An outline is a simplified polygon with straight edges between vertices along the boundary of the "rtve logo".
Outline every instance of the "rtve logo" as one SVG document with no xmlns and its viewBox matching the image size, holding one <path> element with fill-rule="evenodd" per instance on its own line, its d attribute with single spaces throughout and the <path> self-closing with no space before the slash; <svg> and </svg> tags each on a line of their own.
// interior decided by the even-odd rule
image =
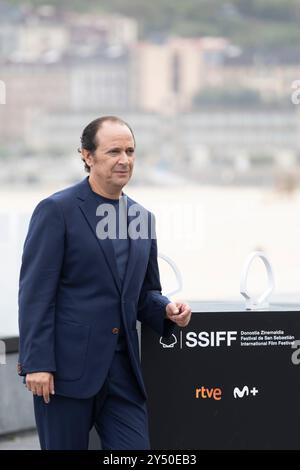
<svg viewBox="0 0 300 470">
<path fill-rule="evenodd" d="M 196 388 L 195 391 L 195 398 L 197 399 L 201 398 L 202 399 L 212 399 L 216 401 L 217 401 L 221 400 L 222 396 L 222 390 L 219 388 L 206 388 L 203 386 L 200 388 Z"/>
</svg>

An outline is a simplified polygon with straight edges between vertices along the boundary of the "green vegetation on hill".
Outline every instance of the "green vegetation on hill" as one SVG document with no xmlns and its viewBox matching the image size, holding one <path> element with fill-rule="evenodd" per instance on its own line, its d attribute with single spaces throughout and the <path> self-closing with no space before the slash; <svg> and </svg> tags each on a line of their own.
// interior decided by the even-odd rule
<svg viewBox="0 0 300 470">
<path fill-rule="evenodd" d="M 141 38 L 154 38 L 158 39 L 162 36 L 170 34 L 177 34 L 185 36 L 212 35 L 219 35 L 229 37 L 234 42 L 245 47 L 271 50 L 277 48 L 283 48 L 296 49 L 300 40 L 300 0 L 231 0 L 227 1 L 221 0 L 88 0 L 27 0 L 28 4 L 37 5 L 46 4 L 55 5 L 61 9 L 74 9 L 82 11 L 104 11 L 123 14 L 135 18 L 139 23 Z M 10 4 L 24 4 L 26 0 L 10 0 Z"/>
</svg>

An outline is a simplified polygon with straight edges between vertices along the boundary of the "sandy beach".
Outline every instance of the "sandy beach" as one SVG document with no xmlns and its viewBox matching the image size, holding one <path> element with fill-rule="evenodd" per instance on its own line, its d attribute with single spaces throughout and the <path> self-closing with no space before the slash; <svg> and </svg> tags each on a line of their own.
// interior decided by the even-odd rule
<svg viewBox="0 0 300 470">
<path fill-rule="evenodd" d="M 171 258 L 177 265 L 182 275 L 183 289 L 172 299 L 199 300 L 242 300 L 239 292 L 240 274 L 246 258 L 252 250 L 262 250 L 268 255 L 273 266 L 276 284 L 274 296 L 293 301 L 300 299 L 300 251 L 299 247 L 300 235 L 300 190 L 289 196 L 276 193 L 272 189 L 203 187 L 189 186 L 177 186 L 153 187 L 131 186 L 126 189 L 127 194 L 155 213 L 157 221 L 157 232 L 159 252 Z M 0 252 L 1 260 L 0 275 L 1 297 L 0 316 L 0 334 L 13 335 L 17 333 L 17 302 L 18 280 L 23 242 L 27 231 L 29 218 L 36 204 L 43 198 L 62 188 L 49 186 L 41 188 L 23 188 L 1 189 L 0 194 Z M 252 293 L 262 292 L 266 284 L 266 275 L 261 262 L 256 261 L 249 275 L 249 288 Z M 161 279 L 164 293 L 172 292 L 176 286 L 176 280 L 171 270 L 164 261 L 160 260 Z"/>
</svg>

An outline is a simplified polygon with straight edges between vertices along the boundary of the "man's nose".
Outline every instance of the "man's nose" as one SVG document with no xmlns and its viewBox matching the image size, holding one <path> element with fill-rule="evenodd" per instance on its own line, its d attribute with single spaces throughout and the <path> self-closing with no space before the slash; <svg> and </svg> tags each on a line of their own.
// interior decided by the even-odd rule
<svg viewBox="0 0 300 470">
<path fill-rule="evenodd" d="M 126 164 L 128 163 L 128 156 L 125 151 L 123 152 L 121 152 L 119 160 L 119 163 Z"/>
</svg>

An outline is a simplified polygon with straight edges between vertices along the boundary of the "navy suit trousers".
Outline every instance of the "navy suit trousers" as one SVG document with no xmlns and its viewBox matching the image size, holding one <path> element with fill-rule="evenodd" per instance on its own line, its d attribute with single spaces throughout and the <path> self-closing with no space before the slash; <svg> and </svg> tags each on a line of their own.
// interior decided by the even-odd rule
<svg viewBox="0 0 300 470">
<path fill-rule="evenodd" d="M 34 396 L 34 408 L 38 433 L 42 450 L 87 450 L 89 443 L 89 431 L 94 425 L 101 440 L 102 449 L 123 450 L 150 449 L 146 401 L 140 390 L 129 359 L 125 338 L 120 336 L 109 372 L 103 385 L 96 395 L 87 399 L 76 399 L 58 395 L 51 396 L 50 403 L 46 404 L 41 396 Z"/>
</svg>

